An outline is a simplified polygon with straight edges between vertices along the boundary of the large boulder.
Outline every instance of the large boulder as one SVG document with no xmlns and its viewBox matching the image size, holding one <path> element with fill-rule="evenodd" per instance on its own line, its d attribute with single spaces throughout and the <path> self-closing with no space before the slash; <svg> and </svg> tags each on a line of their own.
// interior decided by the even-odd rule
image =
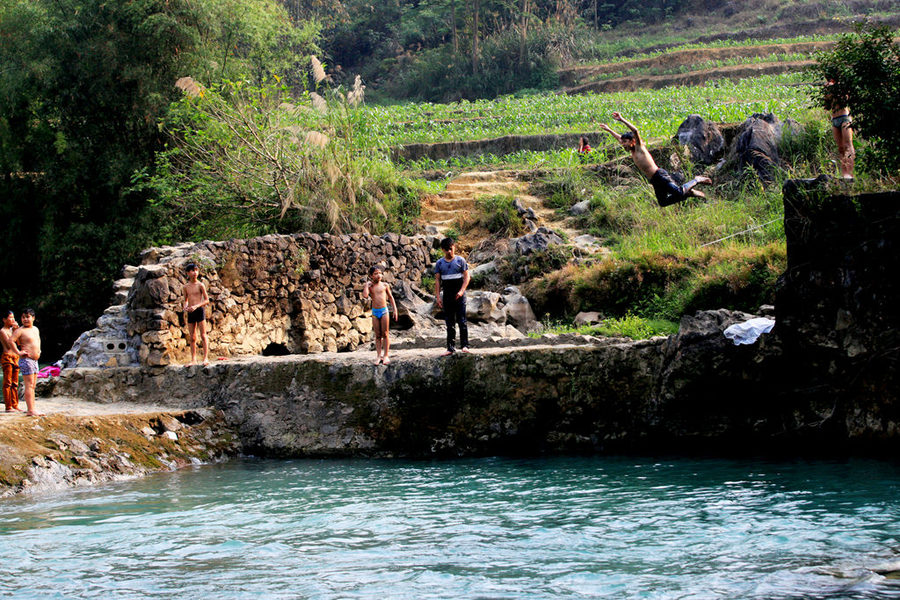
<svg viewBox="0 0 900 600">
<path fill-rule="evenodd" d="M 794 135 L 799 134 L 800 128 L 798 123 L 790 119 L 782 122 L 773 113 L 755 113 L 741 125 L 729 153 L 726 163 L 740 173 L 750 166 L 762 182 L 768 184 L 774 181 L 774 169 L 779 165 L 780 159 L 778 148 L 785 134 Z"/>
<path fill-rule="evenodd" d="M 512 325 L 521 331 L 528 331 L 533 328 L 537 324 L 537 320 L 528 300 L 515 286 L 508 286 L 503 291 L 504 311 L 507 323 Z"/>
<path fill-rule="evenodd" d="M 467 320 L 504 324 L 506 319 L 506 315 L 499 305 L 502 297 L 498 294 L 493 292 L 479 291 L 471 291 L 467 293 L 466 306 L 466 316 Z"/>
<path fill-rule="evenodd" d="M 725 148 L 725 140 L 715 123 L 707 120 L 696 114 L 692 114 L 687 117 L 679 127 L 676 136 L 677 141 L 689 149 L 693 161 L 698 164 L 709 165 L 713 164 L 723 155 Z"/>
</svg>

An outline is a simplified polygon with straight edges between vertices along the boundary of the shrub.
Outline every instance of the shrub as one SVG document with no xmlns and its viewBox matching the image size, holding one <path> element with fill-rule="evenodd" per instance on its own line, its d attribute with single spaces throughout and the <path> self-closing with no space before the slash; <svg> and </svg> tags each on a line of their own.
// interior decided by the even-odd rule
<svg viewBox="0 0 900 600">
<path fill-rule="evenodd" d="M 482 227 L 492 234 L 498 234 L 508 237 L 514 237 L 520 235 L 524 230 L 524 224 L 515 207 L 513 197 L 500 195 L 496 196 L 483 196 L 475 199 L 476 211 L 474 215 L 474 225 Z"/>
</svg>

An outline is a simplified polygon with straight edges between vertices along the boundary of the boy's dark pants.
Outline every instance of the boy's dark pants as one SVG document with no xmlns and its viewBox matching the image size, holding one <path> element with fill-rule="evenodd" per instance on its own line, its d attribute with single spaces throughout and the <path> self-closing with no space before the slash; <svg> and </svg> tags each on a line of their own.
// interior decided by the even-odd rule
<svg viewBox="0 0 900 600">
<path fill-rule="evenodd" d="M 452 279 L 443 289 L 442 297 L 443 299 L 443 309 L 447 330 L 447 346 L 448 350 L 454 349 L 455 345 L 455 323 L 458 323 L 460 331 L 460 341 L 462 349 L 468 347 L 468 336 L 466 316 L 466 299 L 465 294 L 457 300 L 456 295 L 461 287 L 461 282 L 453 286 Z"/>
</svg>

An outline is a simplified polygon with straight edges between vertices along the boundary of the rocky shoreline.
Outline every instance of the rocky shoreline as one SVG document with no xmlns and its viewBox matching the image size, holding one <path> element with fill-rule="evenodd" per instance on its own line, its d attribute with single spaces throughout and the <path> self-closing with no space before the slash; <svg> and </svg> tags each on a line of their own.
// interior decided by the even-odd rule
<svg viewBox="0 0 900 600">
<path fill-rule="evenodd" d="M 227 424 L 221 411 L 201 409 L 133 414 L 111 414 L 79 415 L 53 414 L 38 419 L 9 417 L 0 422 L 0 497 L 41 494 L 70 488 L 138 478 L 157 472 L 170 471 L 187 466 L 221 461 L 236 455 L 240 449 L 236 436 Z"/>
</svg>

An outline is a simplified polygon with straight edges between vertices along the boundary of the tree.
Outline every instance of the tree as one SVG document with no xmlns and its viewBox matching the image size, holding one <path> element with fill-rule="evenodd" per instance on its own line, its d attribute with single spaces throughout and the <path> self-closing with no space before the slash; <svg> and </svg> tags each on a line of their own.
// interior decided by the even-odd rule
<svg viewBox="0 0 900 600">
<path fill-rule="evenodd" d="M 168 219 L 159 234 L 175 241 L 257 235 L 274 232 L 367 230 L 377 232 L 389 228 L 409 233 L 408 222 L 418 214 L 418 192 L 399 181 L 398 173 L 379 151 L 361 149 L 354 144 L 354 134 L 365 124 L 358 106 L 363 100 L 363 85 L 358 75 L 350 91 L 317 87 L 318 91 L 296 97 L 278 79 L 261 87 L 232 81 L 207 89 L 189 77 L 178 81 L 186 96 L 173 107 L 164 126 L 172 144 L 158 155 L 156 172 L 140 179 L 140 187 L 151 190 Z M 327 77 L 318 60 L 312 59 L 314 81 L 322 87 Z M 391 215 L 384 207 L 393 206 Z"/>
<path fill-rule="evenodd" d="M 810 68 L 811 74 L 823 83 L 833 79 L 834 85 L 813 87 L 810 94 L 816 105 L 831 109 L 832 98 L 843 98 L 853 115 L 853 127 L 872 143 L 860 159 L 862 169 L 894 173 L 900 172 L 900 46 L 894 40 L 895 33 L 888 27 L 858 25 L 855 33 L 842 36 L 832 51 L 819 53 L 816 64 Z"/>
<path fill-rule="evenodd" d="M 0 301 L 17 306 L 35 304 L 48 337 L 48 357 L 58 353 L 95 320 L 109 302 L 109 295 L 96 291 L 108 288 L 122 265 L 153 240 L 155 211 L 145 193 L 131 191 L 133 173 L 149 166 L 164 140 L 157 125 L 179 93 L 173 83 L 184 74 L 199 74 L 214 81 L 222 77 L 264 77 L 269 64 L 302 74 L 295 53 L 315 32 L 292 27 L 282 9 L 269 0 L 132 0 L 124 3 L 100 0 L 0 0 L 0 215 L 5 227 L 0 243 Z"/>
</svg>

